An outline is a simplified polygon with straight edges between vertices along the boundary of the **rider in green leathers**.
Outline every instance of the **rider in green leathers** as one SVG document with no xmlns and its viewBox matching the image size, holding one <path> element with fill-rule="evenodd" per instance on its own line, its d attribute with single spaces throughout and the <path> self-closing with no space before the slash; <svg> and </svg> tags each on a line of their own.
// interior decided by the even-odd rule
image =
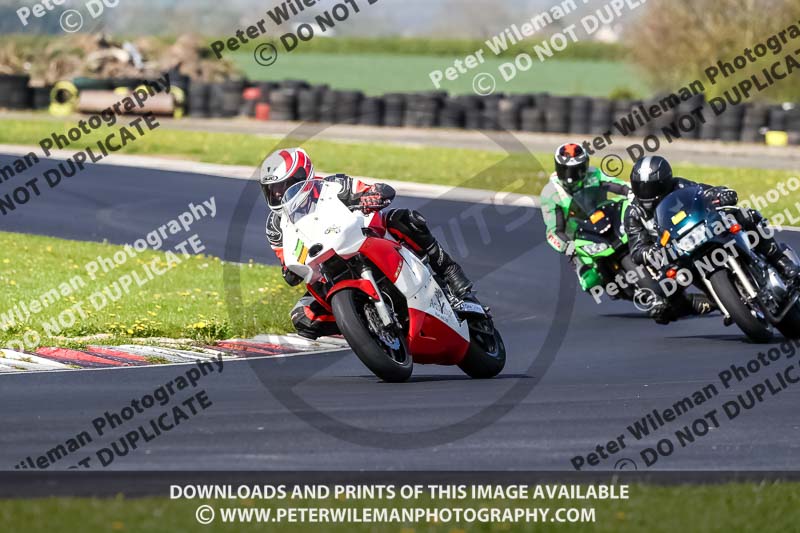
<svg viewBox="0 0 800 533">
<path fill-rule="evenodd" d="M 591 260 L 576 257 L 574 239 L 577 224 L 591 215 L 595 208 L 605 201 L 610 193 L 625 197 L 629 195 L 630 189 L 627 183 L 621 180 L 607 176 L 599 169 L 589 166 L 589 155 L 579 144 L 568 143 L 561 146 L 555 152 L 555 171 L 541 193 L 541 207 L 546 229 L 547 242 L 558 252 L 566 255 L 575 268 L 581 287 L 585 291 L 602 284 L 602 279 Z M 580 201 L 573 201 L 579 192 Z"/>
</svg>

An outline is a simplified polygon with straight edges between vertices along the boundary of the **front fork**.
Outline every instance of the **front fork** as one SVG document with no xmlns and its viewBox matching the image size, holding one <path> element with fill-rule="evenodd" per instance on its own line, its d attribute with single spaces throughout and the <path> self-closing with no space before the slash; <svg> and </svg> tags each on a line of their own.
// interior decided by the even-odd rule
<svg viewBox="0 0 800 533">
<path fill-rule="evenodd" d="M 374 287 L 375 292 L 378 296 L 378 300 L 375 300 L 374 304 L 383 325 L 387 327 L 392 326 L 395 322 L 391 311 L 383 299 L 383 297 L 379 287 L 371 271 L 368 266 L 364 265 L 361 270 L 361 278 L 369 282 Z"/>
</svg>

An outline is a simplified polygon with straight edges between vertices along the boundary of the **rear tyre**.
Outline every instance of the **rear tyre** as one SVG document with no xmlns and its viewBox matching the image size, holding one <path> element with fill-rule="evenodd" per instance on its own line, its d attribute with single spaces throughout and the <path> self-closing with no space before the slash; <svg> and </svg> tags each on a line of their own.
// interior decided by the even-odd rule
<svg viewBox="0 0 800 533">
<path fill-rule="evenodd" d="M 745 303 L 740 293 L 732 281 L 728 270 L 720 270 L 710 276 L 709 280 L 718 297 L 730 314 L 732 319 L 743 332 L 755 343 L 765 343 L 771 341 L 773 334 L 771 328 L 765 318 L 756 316 L 753 312 Z"/>
<path fill-rule="evenodd" d="M 469 326 L 471 342 L 467 354 L 458 367 L 473 379 L 488 379 L 496 376 L 503 370 L 506 360 L 506 349 L 501 336 L 494 326 L 491 320 L 484 319 L 480 320 L 470 321 Z"/>
<path fill-rule="evenodd" d="M 776 328 L 788 339 L 796 339 L 800 338 L 800 301 L 796 303 L 780 323 L 776 324 Z"/>
<path fill-rule="evenodd" d="M 386 331 L 377 315 L 377 311 L 370 298 L 357 290 L 342 290 L 333 296 L 331 302 L 332 310 L 340 330 L 354 352 L 370 371 L 383 380 L 389 382 L 404 382 L 410 378 L 413 368 L 413 361 L 401 333 Z"/>
</svg>

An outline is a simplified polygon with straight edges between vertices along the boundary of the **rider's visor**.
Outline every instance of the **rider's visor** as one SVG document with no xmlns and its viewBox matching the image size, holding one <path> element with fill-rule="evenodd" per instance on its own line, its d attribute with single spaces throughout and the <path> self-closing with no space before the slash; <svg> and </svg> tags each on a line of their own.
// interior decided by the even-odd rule
<svg viewBox="0 0 800 533">
<path fill-rule="evenodd" d="M 281 206 L 285 192 L 292 186 L 307 179 L 305 169 L 301 168 L 292 176 L 286 180 L 267 185 L 269 201 L 269 206 L 276 209 Z"/>
<path fill-rule="evenodd" d="M 648 182 L 634 181 L 632 184 L 633 194 L 639 199 L 645 202 L 659 200 L 669 192 L 670 184 L 657 181 Z"/>
</svg>

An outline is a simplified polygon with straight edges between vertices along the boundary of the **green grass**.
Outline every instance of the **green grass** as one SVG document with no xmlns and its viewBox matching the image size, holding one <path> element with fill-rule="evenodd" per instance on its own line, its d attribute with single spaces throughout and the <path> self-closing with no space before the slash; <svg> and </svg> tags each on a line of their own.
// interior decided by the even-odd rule
<svg viewBox="0 0 800 533">
<path fill-rule="evenodd" d="M 536 531 L 651 532 L 731 532 L 748 531 L 773 532 L 796 531 L 800 513 L 800 485 L 792 483 L 748 484 L 669 486 L 632 485 L 629 500 L 589 501 L 560 500 L 553 502 L 536 500 L 507 503 L 503 501 L 448 500 L 390 501 L 365 502 L 327 499 L 315 501 L 291 500 L 278 503 L 257 500 L 211 501 L 168 500 L 161 498 L 127 499 L 121 496 L 111 499 L 54 498 L 34 500 L 0 500 L 0 522 L 5 530 L 30 533 L 55 531 L 114 532 L 182 533 L 192 531 L 270 531 L 283 532 L 308 531 L 351 532 L 355 531 L 448 533 L 464 531 L 509 531 L 532 532 Z M 195 509 L 206 502 L 215 508 L 224 507 L 336 507 L 434 507 L 438 508 L 521 507 L 596 507 L 596 522 L 581 524 L 461 524 L 457 523 L 429 524 L 256 524 L 214 524 L 202 527 L 195 521 Z"/>
<path fill-rule="evenodd" d="M 246 52 L 231 54 L 230 58 L 251 80 L 302 79 L 316 84 L 326 83 L 337 89 L 356 89 L 372 95 L 392 92 L 427 91 L 436 90 L 429 77 L 431 71 L 442 70 L 452 66 L 455 59 L 463 59 L 465 55 L 455 56 L 403 55 L 363 53 L 345 53 L 334 55 L 319 53 L 280 53 L 277 62 L 267 68 L 255 63 L 252 53 Z M 624 86 L 640 96 L 651 93 L 633 66 L 618 60 L 566 60 L 556 56 L 543 63 L 537 63 L 528 72 L 521 72 L 511 81 L 505 82 L 498 71 L 499 65 L 514 58 L 497 58 L 489 51 L 484 53 L 486 62 L 474 70 L 462 75 L 455 81 L 442 80 L 441 89 L 454 94 L 468 94 L 473 92 L 473 79 L 480 72 L 488 72 L 496 77 L 498 92 L 518 93 L 549 92 L 555 94 L 579 94 L 593 96 L 608 96 L 616 89 Z"/>
<path fill-rule="evenodd" d="M 471 54 L 482 48 L 487 49 L 484 39 L 435 39 L 420 37 L 395 37 L 390 36 L 381 38 L 367 37 L 349 37 L 317 38 L 301 43 L 292 53 L 304 54 L 308 53 L 329 55 L 348 54 L 375 54 L 450 57 L 454 58 Z M 623 60 L 627 58 L 628 52 L 627 47 L 622 44 L 591 41 L 578 41 L 572 43 L 558 55 L 563 59 L 600 60 Z M 521 52 L 529 52 L 536 41 L 535 37 L 512 44 L 508 40 L 508 48 L 499 55 L 502 57 L 514 57 Z M 242 47 L 242 50 L 254 50 L 264 39 L 252 41 Z"/>
<path fill-rule="evenodd" d="M 376 143 L 356 143 L 310 140 L 301 144 L 311 153 L 317 168 L 330 172 L 341 172 L 380 179 L 399 180 L 530 194 L 539 194 L 552 170 L 552 154 L 505 154 L 497 152 L 463 149 L 405 146 Z M 162 127 L 127 145 L 123 153 L 181 157 L 204 162 L 257 166 L 268 152 L 276 148 L 296 145 L 299 141 L 258 135 L 178 131 Z M 742 199 L 755 194 L 761 195 L 776 184 L 800 173 L 793 171 L 698 166 L 673 161 L 675 174 L 712 184 L 729 186 L 737 189 Z M 55 130 L 74 126 L 75 122 L 57 122 L 43 116 L 35 120 L 0 120 L 0 143 L 36 145 L 41 138 L 48 136 Z M 764 211 L 769 215 L 795 206 L 796 199 L 788 195 Z M 80 144 L 73 146 L 77 150 L 102 135 L 98 132 L 95 136 L 84 138 Z M 627 164 L 622 176 L 629 175 L 631 164 Z"/>
<path fill-rule="evenodd" d="M 240 272 L 242 304 L 233 300 L 234 307 L 241 309 L 241 316 L 230 318 L 223 279 L 223 263 L 217 258 L 202 255 L 186 256 L 178 254 L 179 264 L 139 287 L 134 283 L 128 293 L 104 306 L 100 298 L 95 308 L 90 297 L 128 274 L 137 273 L 141 279 L 147 279 L 144 266 L 158 260 L 157 266 L 161 271 L 168 265 L 166 254 L 156 251 L 146 251 L 107 272 L 100 271 L 93 281 L 85 266 L 99 257 L 111 257 L 123 247 L 107 244 L 71 241 L 47 237 L 0 232 L 0 313 L 4 314 L 16 303 L 40 300 L 43 294 L 76 276 L 85 283 L 74 282 L 68 294 L 22 323 L 0 330 L 0 347 L 12 340 L 19 340 L 25 332 L 32 329 L 42 336 L 42 345 L 79 346 L 84 342 L 66 343 L 46 336 L 42 323 L 58 317 L 59 313 L 79 303 L 87 316 L 56 335 L 73 338 L 99 334 L 111 334 L 112 338 L 100 340 L 103 345 L 131 338 L 152 337 L 192 338 L 205 341 L 270 332 L 279 333 L 293 330 L 287 313 L 300 295 L 299 289 L 291 289 L 284 283 L 279 268 L 250 263 L 242 265 L 224 265 Z"/>
</svg>

